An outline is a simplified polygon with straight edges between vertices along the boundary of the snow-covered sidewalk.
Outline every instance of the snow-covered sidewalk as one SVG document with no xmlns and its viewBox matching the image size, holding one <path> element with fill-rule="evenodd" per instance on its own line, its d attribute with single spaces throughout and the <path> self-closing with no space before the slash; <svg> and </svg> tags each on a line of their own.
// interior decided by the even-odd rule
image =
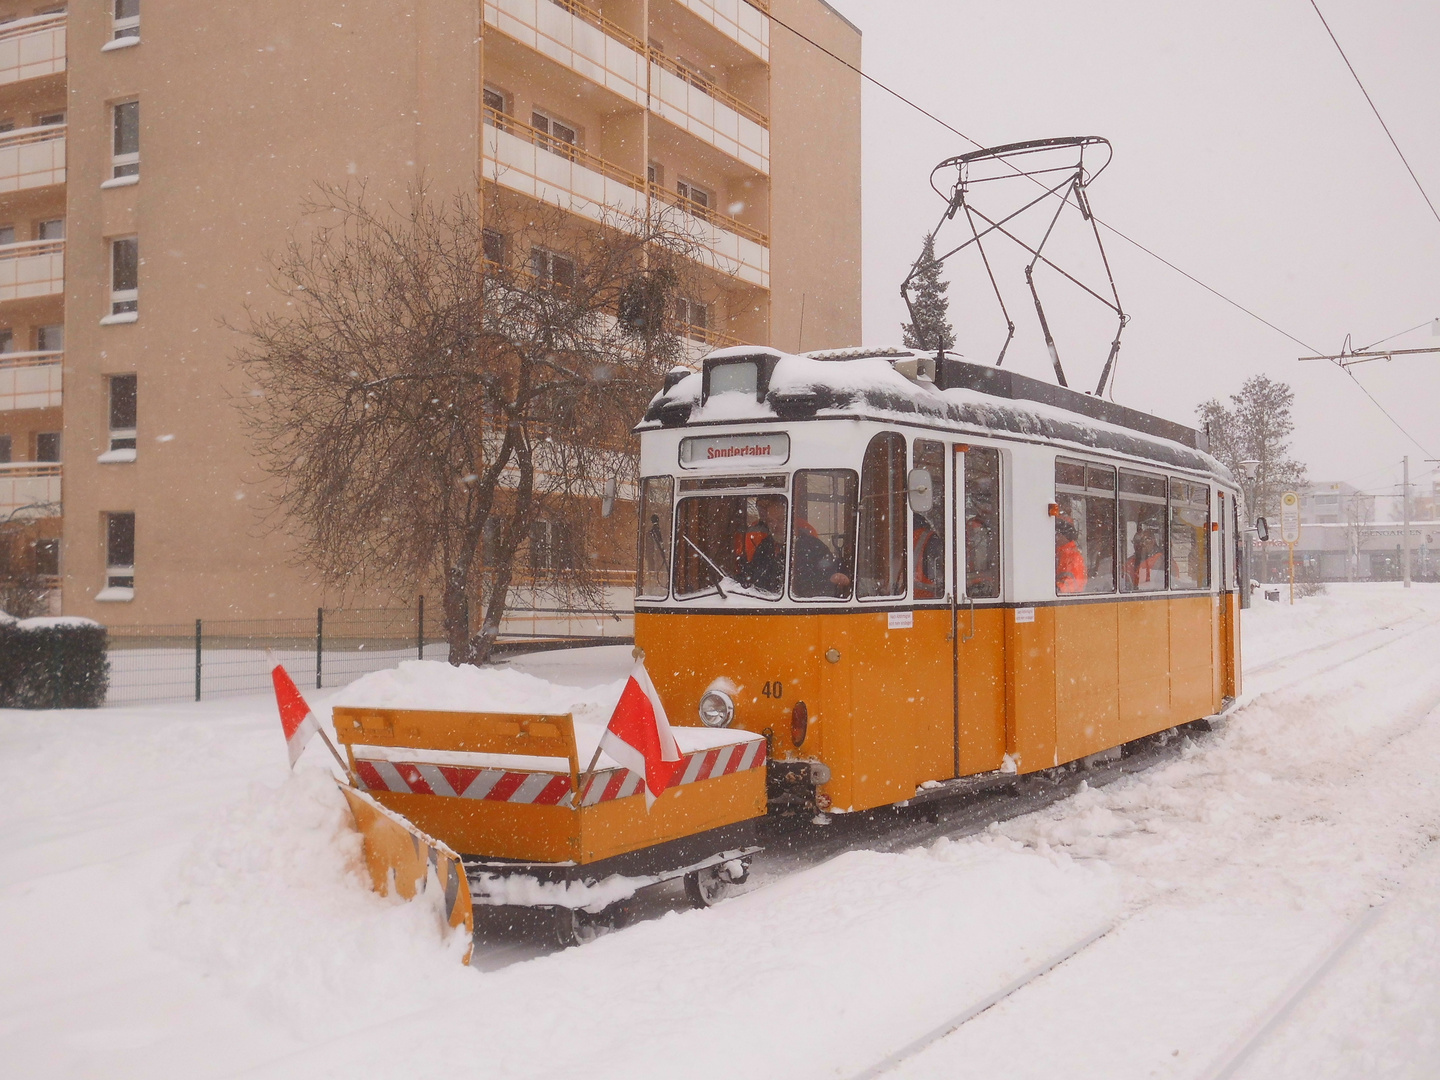
<svg viewBox="0 0 1440 1080">
<path fill-rule="evenodd" d="M 853 1077 L 1072 944 L 1108 928 L 1093 944 L 886 1074 L 898 1077 L 1207 1077 L 1347 928 L 1384 902 L 1376 924 L 1257 1045 L 1236 1076 L 1440 1076 L 1439 858 L 1427 851 L 1440 834 L 1440 664 L 1440 587 L 1355 584 L 1291 606 L 1260 603 L 1244 616 L 1245 702 L 1225 731 L 1199 740 L 1166 764 L 969 836 L 898 854 L 854 851 L 704 911 L 675 909 L 592 944 L 489 970 L 462 967 L 433 910 L 374 897 L 357 874 L 357 845 L 316 747 L 291 779 L 272 705 L 265 699 L 64 713 L 0 712 L 0 1049 L 8 1075 L 53 1077 L 426 1076 L 544 1077 L 575 1069 L 588 1076 Z M 560 684 L 556 697 L 599 705 L 629 664 L 626 648 L 534 658 L 516 666 Z"/>
</svg>

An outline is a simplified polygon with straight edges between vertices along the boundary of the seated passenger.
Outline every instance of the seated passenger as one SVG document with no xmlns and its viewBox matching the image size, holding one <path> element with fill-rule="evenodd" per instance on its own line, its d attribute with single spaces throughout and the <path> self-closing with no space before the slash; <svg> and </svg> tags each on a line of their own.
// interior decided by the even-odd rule
<svg viewBox="0 0 1440 1080">
<path fill-rule="evenodd" d="M 849 597 L 851 578 L 841 570 L 841 559 L 831 551 L 811 524 L 797 514 L 793 527 L 794 561 L 792 592 L 796 597 Z"/>
<path fill-rule="evenodd" d="M 737 580 L 743 585 L 755 588 L 762 592 L 777 595 L 782 591 L 784 576 L 784 553 L 783 538 L 785 534 L 786 502 L 783 496 L 769 495 L 756 498 L 756 508 L 759 520 L 748 525 L 745 533 L 736 539 Z"/>
<path fill-rule="evenodd" d="M 917 514 L 914 520 L 914 528 L 912 534 L 912 554 L 914 569 L 913 598 L 918 599 L 935 599 L 943 593 L 944 571 L 943 567 L 944 551 L 943 541 L 924 515 Z"/>
<path fill-rule="evenodd" d="M 1056 593 L 1065 594 L 1082 593 L 1089 579 L 1083 555 L 1077 543 L 1078 533 L 1073 520 L 1062 515 L 1056 519 Z"/>
<path fill-rule="evenodd" d="M 1145 591 L 1164 587 L 1162 556 L 1157 534 L 1153 527 L 1142 524 L 1136 531 L 1133 541 L 1133 553 L 1125 562 L 1124 569 L 1127 586 L 1130 591 Z"/>
</svg>

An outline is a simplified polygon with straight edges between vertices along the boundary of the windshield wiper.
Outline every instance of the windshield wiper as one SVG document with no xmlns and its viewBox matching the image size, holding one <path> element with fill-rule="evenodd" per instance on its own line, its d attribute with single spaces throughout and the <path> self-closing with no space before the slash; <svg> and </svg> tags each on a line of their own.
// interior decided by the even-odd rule
<svg viewBox="0 0 1440 1080">
<path fill-rule="evenodd" d="M 715 589 L 723 599 L 728 599 L 728 595 L 725 591 L 721 583 L 726 576 L 710 558 L 685 534 L 681 532 L 681 537 L 701 558 L 712 570 L 716 576 Z"/>
</svg>

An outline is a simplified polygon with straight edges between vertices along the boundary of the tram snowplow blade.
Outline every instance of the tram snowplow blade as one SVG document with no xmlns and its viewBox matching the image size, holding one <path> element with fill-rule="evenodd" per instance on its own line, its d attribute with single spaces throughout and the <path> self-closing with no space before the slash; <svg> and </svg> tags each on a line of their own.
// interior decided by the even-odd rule
<svg viewBox="0 0 1440 1080">
<path fill-rule="evenodd" d="M 346 784 L 340 784 L 362 838 L 365 861 L 374 891 L 386 896 L 392 891 L 408 901 L 436 887 L 443 889 L 443 911 L 450 927 L 465 927 L 467 934 L 473 934 L 473 908 L 469 884 L 460 858 L 446 845 L 422 832 L 402 816 L 382 806 L 369 795 Z M 464 962 L 469 963 L 471 949 L 467 947 Z"/>
</svg>

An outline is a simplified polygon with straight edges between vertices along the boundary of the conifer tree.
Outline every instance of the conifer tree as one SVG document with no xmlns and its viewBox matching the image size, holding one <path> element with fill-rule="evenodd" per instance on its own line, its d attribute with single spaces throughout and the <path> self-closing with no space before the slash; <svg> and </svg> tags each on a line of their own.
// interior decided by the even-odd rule
<svg viewBox="0 0 1440 1080">
<path fill-rule="evenodd" d="M 948 321 L 948 282 L 942 281 L 940 276 L 942 264 L 935 258 L 934 237 L 928 234 L 924 238 L 921 255 L 914 266 L 918 269 L 913 288 L 913 323 L 902 324 L 903 339 L 906 347 L 932 352 L 942 349 L 952 349 L 955 343 L 954 332 Z"/>
</svg>

